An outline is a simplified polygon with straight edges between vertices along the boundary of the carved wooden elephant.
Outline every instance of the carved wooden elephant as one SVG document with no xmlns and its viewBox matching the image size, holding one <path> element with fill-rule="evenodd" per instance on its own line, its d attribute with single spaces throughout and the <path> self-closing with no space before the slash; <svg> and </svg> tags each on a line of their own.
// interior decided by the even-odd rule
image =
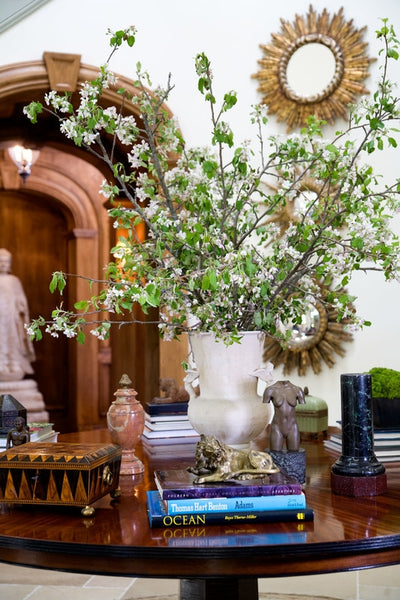
<svg viewBox="0 0 400 600">
<path fill-rule="evenodd" d="M 296 407 L 297 403 L 305 404 L 305 395 L 303 389 L 286 380 L 284 381 L 278 381 L 274 384 L 266 388 L 263 395 L 263 401 L 268 403 L 272 401 L 275 409 L 274 416 L 271 423 L 270 444 L 270 449 L 276 451 L 280 451 L 284 449 L 286 443 L 286 449 L 292 451 L 298 451 L 300 443 L 300 435 L 296 419 Z"/>
</svg>

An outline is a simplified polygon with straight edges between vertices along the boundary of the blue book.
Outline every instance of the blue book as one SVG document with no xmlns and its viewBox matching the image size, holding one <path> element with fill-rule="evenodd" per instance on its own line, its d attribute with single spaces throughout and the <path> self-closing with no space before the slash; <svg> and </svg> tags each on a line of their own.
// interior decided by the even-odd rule
<svg viewBox="0 0 400 600">
<path fill-rule="evenodd" d="M 166 508 L 168 514 L 210 513 L 233 512 L 263 511 L 274 510 L 300 509 L 305 508 L 306 504 L 305 494 L 302 491 L 300 494 L 265 496 L 221 497 L 212 498 L 182 499 L 178 499 L 164 500 Z"/>
<path fill-rule="evenodd" d="M 284 509 L 255 511 L 218 512 L 196 513 L 180 513 L 172 515 L 167 514 L 165 503 L 162 499 L 158 491 L 147 491 L 147 507 L 149 522 L 151 527 L 202 527 L 205 525 L 227 525 L 231 527 L 245 523 L 245 524 L 283 522 L 293 522 L 302 523 L 308 521 L 313 521 L 314 517 L 313 509 L 308 506 L 301 509 Z"/>
</svg>

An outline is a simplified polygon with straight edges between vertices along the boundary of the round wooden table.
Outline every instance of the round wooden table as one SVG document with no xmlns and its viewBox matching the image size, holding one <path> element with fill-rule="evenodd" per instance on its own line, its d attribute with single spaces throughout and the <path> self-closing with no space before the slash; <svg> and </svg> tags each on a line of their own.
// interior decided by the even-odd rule
<svg viewBox="0 0 400 600">
<path fill-rule="evenodd" d="M 0 504 L 0 560 L 11 563 L 58 570 L 96 574 L 181 579 L 181 600 L 226 598 L 253 600 L 258 598 L 257 578 L 315 574 L 391 565 L 400 562 L 400 463 L 394 463 L 387 467 L 388 492 L 381 496 L 353 498 L 332 494 L 330 486 L 330 468 L 337 456 L 325 449 L 321 440 L 301 443 L 306 452 L 307 475 L 305 491 L 308 503 L 315 511 L 315 522 L 295 523 L 251 524 L 155 529 L 149 527 L 146 509 L 146 489 L 154 489 L 153 469 L 186 467 L 195 461 L 182 457 L 179 445 L 175 446 L 176 454 L 147 453 L 141 445 L 136 451 L 145 464 L 145 474 L 134 481 L 129 477 L 120 477 L 122 496 L 116 500 L 105 497 L 95 503 L 95 515 L 85 519 L 75 507 L 62 507 Z M 76 442 L 110 441 L 108 432 L 98 430 L 59 436 L 63 441 Z"/>
</svg>

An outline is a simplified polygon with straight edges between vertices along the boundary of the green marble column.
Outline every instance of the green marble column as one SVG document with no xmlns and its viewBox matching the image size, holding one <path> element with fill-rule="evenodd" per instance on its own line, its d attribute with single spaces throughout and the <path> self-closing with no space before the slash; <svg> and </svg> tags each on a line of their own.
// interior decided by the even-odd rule
<svg viewBox="0 0 400 600">
<path fill-rule="evenodd" d="M 385 468 L 377 459 L 374 453 L 373 442 L 371 375 L 367 374 L 341 374 L 342 438 L 342 454 L 332 467 L 332 474 L 356 477 L 364 477 L 381 475 L 385 472 Z"/>
</svg>

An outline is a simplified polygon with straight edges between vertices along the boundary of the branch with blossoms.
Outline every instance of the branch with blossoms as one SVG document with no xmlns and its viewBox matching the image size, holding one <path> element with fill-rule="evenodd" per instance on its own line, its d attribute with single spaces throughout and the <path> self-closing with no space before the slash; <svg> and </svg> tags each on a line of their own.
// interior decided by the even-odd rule
<svg viewBox="0 0 400 600">
<path fill-rule="evenodd" d="M 82 86 L 79 106 L 74 110 L 70 97 L 51 92 L 45 97 L 46 105 L 35 102 L 23 109 L 34 123 L 43 110 L 52 112 L 59 119 L 61 132 L 107 164 L 110 174 L 100 190 L 113 204 L 109 211 L 115 227 L 127 231 L 111 251 L 114 258 L 108 265 L 98 294 L 77 302 L 73 310 L 56 309 L 50 323 L 39 317 L 28 329 L 32 337 L 40 338 L 43 330 L 55 335 L 60 332 L 83 341 L 85 327 L 102 340 L 109 335 L 113 322 L 109 317 L 113 311 L 125 323 L 139 322 L 136 309 L 158 309 L 160 335 L 169 338 L 189 330 L 212 331 L 231 342 L 240 338 L 240 331 L 257 329 L 284 340 L 313 302 L 330 303 L 339 316 L 356 324 L 367 322 L 354 312 L 352 296 L 343 291 L 355 270 L 381 270 L 386 280 L 400 280 L 399 241 L 391 226 L 393 215 L 400 210 L 400 180 L 383 184 L 366 161 L 369 155 L 388 147 L 397 148 L 399 101 L 387 74 L 389 61 L 398 59 L 399 41 L 385 19 L 376 36 L 383 42 L 380 82 L 371 98 L 351 107 L 348 126 L 328 141 L 324 136 L 324 124 L 311 117 L 300 133 L 287 136 L 265 136 L 266 110 L 263 106 L 254 107 L 250 117 L 259 149 L 257 154 L 250 139 L 238 145 L 225 115 L 238 103 L 235 91 L 228 91 L 219 103 L 214 93 L 212 66 L 204 52 L 197 55 L 195 64 L 199 88 L 210 114 L 210 146 L 203 148 L 186 147 L 178 125 L 165 108 L 174 87 L 169 76 L 166 87 L 150 91 L 151 79 L 138 62 L 134 95 L 120 89 L 123 100 L 119 109 L 101 106 L 103 90 L 116 85 L 116 78 L 109 68 L 109 60 L 122 44 L 135 45 L 135 28 L 109 33 L 112 50 L 97 79 Z M 50 288 L 62 292 L 70 275 L 55 273 Z M 138 121 L 124 114 L 128 102 L 137 105 Z M 148 234 L 143 241 L 137 237 L 136 226 L 144 223 Z M 125 161 L 115 161 L 117 145 L 125 150 Z M 129 205 L 120 205 L 119 197 L 129 200 Z"/>
</svg>

